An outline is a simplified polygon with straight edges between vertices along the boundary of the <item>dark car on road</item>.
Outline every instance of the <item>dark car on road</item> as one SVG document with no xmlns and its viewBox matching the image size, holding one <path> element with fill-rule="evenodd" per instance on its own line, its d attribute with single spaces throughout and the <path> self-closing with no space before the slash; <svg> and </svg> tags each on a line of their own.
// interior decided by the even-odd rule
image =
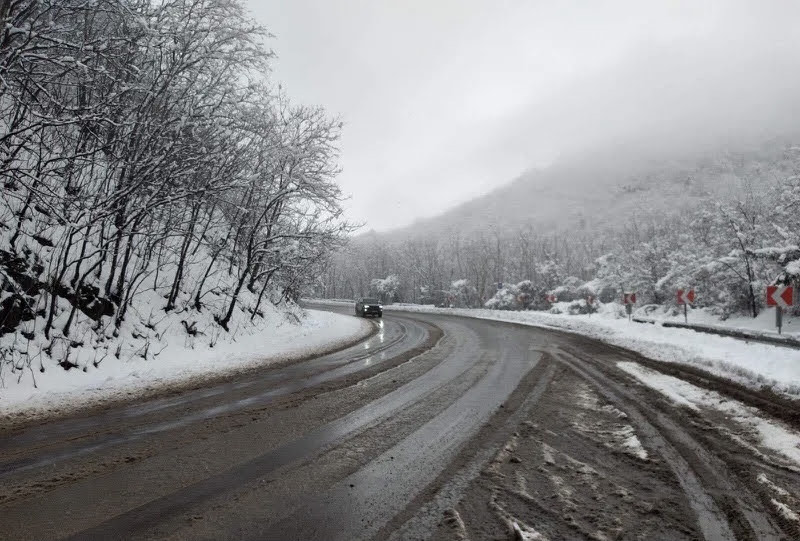
<svg viewBox="0 0 800 541">
<path fill-rule="evenodd" d="M 356 316 L 364 317 L 371 316 L 382 317 L 382 306 L 378 299 L 371 298 L 363 298 L 356 302 L 355 311 Z"/>
</svg>

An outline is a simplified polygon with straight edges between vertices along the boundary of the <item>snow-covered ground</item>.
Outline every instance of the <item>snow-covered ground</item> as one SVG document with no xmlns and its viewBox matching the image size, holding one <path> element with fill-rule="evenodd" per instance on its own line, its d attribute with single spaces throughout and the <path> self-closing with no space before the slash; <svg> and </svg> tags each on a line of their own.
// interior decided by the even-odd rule
<svg viewBox="0 0 800 541">
<path fill-rule="evenodd" d="M 396 304 L 384 307 L 385 310 L 451 314 L 493 320 L 506 321 L 563 330 L 596 338 L 608 343 L 632 350 L 659 361 L 694 365 L 715 374 L 735 381 L 752 388 L 766 388 L 795 399 L 800 398 L 800 349 L 744 341 L 740 339 L 697 332 L 692 330 L 629 322 L 619 304 L 602 304 L 599 313 L 588 315 L 573 315 L 531 311 L 500 311 L 484 309 L 453 309 L 407 304 Z M 785 321 L 794 330 L 800 323 L 796 319 L 790 322 L 788 316 Z M 765 325 L 768 314 L 756 320 L 755 325 Z M 556 306 L 566 313 L 567 302 Z M 745 324 L 744 318 L 733 320 L 733 323 Z M 698 315 L 698 311 L 690 316 L 690 322 Z"/>
<path fill-rule="evenodd" d="M 110 400 L 123 399 L 193 380 L 214 377 L 332 350 L 371 334 L 373 326 L 365 320 L 324 311 L 308 310 L 298 318 L 289 313 L 273 310 L 254 327 L 243 330 L 237 335 L 229 335 L 220 330 L 218 335 L 190 337 L 179 327 L 172 329 L 171 336 L 162 337 L 168 345 L 154 357 L 129 356 L 118 359 L 114 357 L 107 358 L 96 368 L 89 362 L 84 370 L 51 369 L 43 373 L 25 374 L 5 374 L 3 385 L 0 389 L 0 418 L 21 415 L 29 416 L 59 411 L 66 407 L 87 406 Z M 20 382 L 10 380 L 16 377 Z"/>
</svg>

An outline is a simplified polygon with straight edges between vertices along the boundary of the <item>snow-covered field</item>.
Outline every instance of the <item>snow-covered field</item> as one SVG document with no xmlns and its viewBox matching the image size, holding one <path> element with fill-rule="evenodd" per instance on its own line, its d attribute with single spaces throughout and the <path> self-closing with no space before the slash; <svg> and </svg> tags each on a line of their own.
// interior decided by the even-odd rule
<svg viewBox="0 0 800 541">
<path fill-rule="evenodd" d="M 322 311 L 308 310 L 297 319 L 291 315 L 275 310 L 253 327 L 241 332 L 238 336 L 227 335 L 222 331 L 215 341 L 209 336 L 188 337 L 180 326 L 163 339 L 168 344 L 154 359 L 135 356 L 105 359 L 96 369 L 91 363 L 84 370 L 47 370 L 44 374 L 35 373 L 35 387 L 29 374 L 17 375 L 20 383 L 7 381 L 16 375 L 6 373 L 4 385 L 0 390 L 0 417 L 45 414 L 77 405 L 88 406 L 110 400 L 123 399 L 194 380 L 215 377 L 332 350 L 368 335 L 374 328 L 369 322 L 351 317 Z"/>
<path fill-rule="evenodd" d="M 449 314 L 553 328 L 596 338 L 608 343 L 632 350 L 659 361 L 693 365 L 753 388 L 766 388 L 793 398 L 800 398 L 800 350 L 791 348 L 745 341 L 735 338 L 719 336 L 688 330 L 629 322 L 627 318 L 621 316 L 620 306 L 616 304 L 601 305 L 599 313 L 588 315 L 572 315 L 530 311 L 502 311 L 482 309 L 457 309 L 405 304 L 384 306 L 385 310 Z M 799 321 L 785 321 L 794 330 Z M 757 319 L 755 325 L 766 326 L 765 319 Z M 742 318 L 733 321 L 741 326 L 747 322 Z"/>
</svg>

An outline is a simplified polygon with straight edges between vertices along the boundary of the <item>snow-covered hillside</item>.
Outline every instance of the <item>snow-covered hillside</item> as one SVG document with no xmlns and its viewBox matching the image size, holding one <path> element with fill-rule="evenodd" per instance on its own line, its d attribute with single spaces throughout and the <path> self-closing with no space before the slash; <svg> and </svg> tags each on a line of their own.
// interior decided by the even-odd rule
<svg viewBox="0 0 800 541">
<path fill-rule="evenodd" d="M 33 405 L 56 393 L 78 390 L 87 391 L 81 398 L 70 397 L 74 404 L 120 392 L 122 386 L 139 387 L 174 382 L 182 377 L 223 373 L 275 357 L 302 355 L 359 334 L 364 329 L 349 318 L 324 314 L 308 314 L 274 287 L 269 287 L 263 295 L 261 289 L 244 287 L 240 293 L 226 331 L 217 321 L 229 306 L 237 272 L 229 272 L 230 262 L 226 259 L 215 260 L 204 245 L 185 261 L 173 309 L 164 310 L 176 276 L 177 264 L 165 254 L 179 251 L 180 243 L 164 247 L 164 262 L 159 265 L 137 254 L 131 257 L 130 266 L 139 270 L 135 288 L 128 301 L 125 317 L 119 322 L 116 317 L 116 305 L 98 293 L 108 278 L 108 269 L 85 280 L 79 304 L 73 304 L 68 290 L 55 300 L 47 336 L 43 331 L 48 325 L 51 298 L 44 283 L 46 276 L 34 274 L 58 257 L 59 242 L 41 244 L 24 232 L 15 245 L 32 263 L 28 269 L 20 256 L 10 276 L 6 274 L 1 306 L 17 306 L 7 301 L 19 299 L 21 285 L 30 284 L 21 298 L 32 304 L 31 318 L 24 309 L 6 313 L 4 333 L 0 336 L 0 405 L 4 411 L 21 401 Z M 3 246 L 9 245 L 9 232 L 5 229 L 0 237 Z M 53 238 L 62 239 L 68 236 L 55 227 Z M 20 314 L 20 321 L 9 330 L 14 313 Z M 27 274 L 17 272 L 27 268 Z"/>
<path fill-rule="evenodd" d="M 337 145 L 341 123 L 319 108 L 293 105 L 268 79 L 272 55 L 265 43 L 269 33 L 249 18 L 241 2 L 92 2 L 61 0 L 26 3 L 0 31 L 0 183 L 0 400 L 15 388 L 48 390 L 68 379 L 73 388 L 120 374 L 187 372 L 192 359 L 213 358 L 222 366 L 227 358 L 200 352 L 236 350 L 234 345 L 275 336 L 305 336 L 323 320 L 308 320 L 293 302 L 303 287 L 313 280 L 350 227 L 342 218 Z"/>
<path fill-rule="evenodd" d="M 0 392 L 0 417 L 29 418 L 68 412 L 77 408 L 84 408 L 110 401 L 125 400 L 171 390 L 253 369 L 265 368 L 275 363 L 296 360 L 347 346 L 370 334 L 374 328 L 369 322 L 330 312 L 300 310 L 296 307 L 288 309 L 270 306 L 267 312 L 253 324 L 239 326 L 237 334 L 220 333 L 217 326 L 209 323 L 206 328 L 212 336 L 204 333 L 198 337 L 187 336 L 180 327 L 166 328 L 158 340 L 150 343 L 158 354 L 150 358 L 140 355 L 148 341 L 132 339 L 127 329 L 120 341 L 131 354 L 108 358 L 98 367 L 90 362 L 75 370 L 52 369 L 32 374 L 6 372 Z M 91 359 L 95 356 L 88 347 L 81 347 L 74 355 Z M 127 326 L 131 328 L 141 328 L 140 324 Z"/>
</svg>

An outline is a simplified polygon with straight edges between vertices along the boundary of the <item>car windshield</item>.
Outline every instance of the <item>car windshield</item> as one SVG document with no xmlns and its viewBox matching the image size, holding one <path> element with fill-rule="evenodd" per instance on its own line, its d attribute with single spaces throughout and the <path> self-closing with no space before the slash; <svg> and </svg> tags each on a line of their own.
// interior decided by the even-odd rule
<svg viewBox="0 0 800 541">
<path fill-rule="evenodd" d="M 364 298 L 362 302 L 365 304 L 377 304 L 380 302 L 376 299 L 372 298 Z"/>
</svg>

